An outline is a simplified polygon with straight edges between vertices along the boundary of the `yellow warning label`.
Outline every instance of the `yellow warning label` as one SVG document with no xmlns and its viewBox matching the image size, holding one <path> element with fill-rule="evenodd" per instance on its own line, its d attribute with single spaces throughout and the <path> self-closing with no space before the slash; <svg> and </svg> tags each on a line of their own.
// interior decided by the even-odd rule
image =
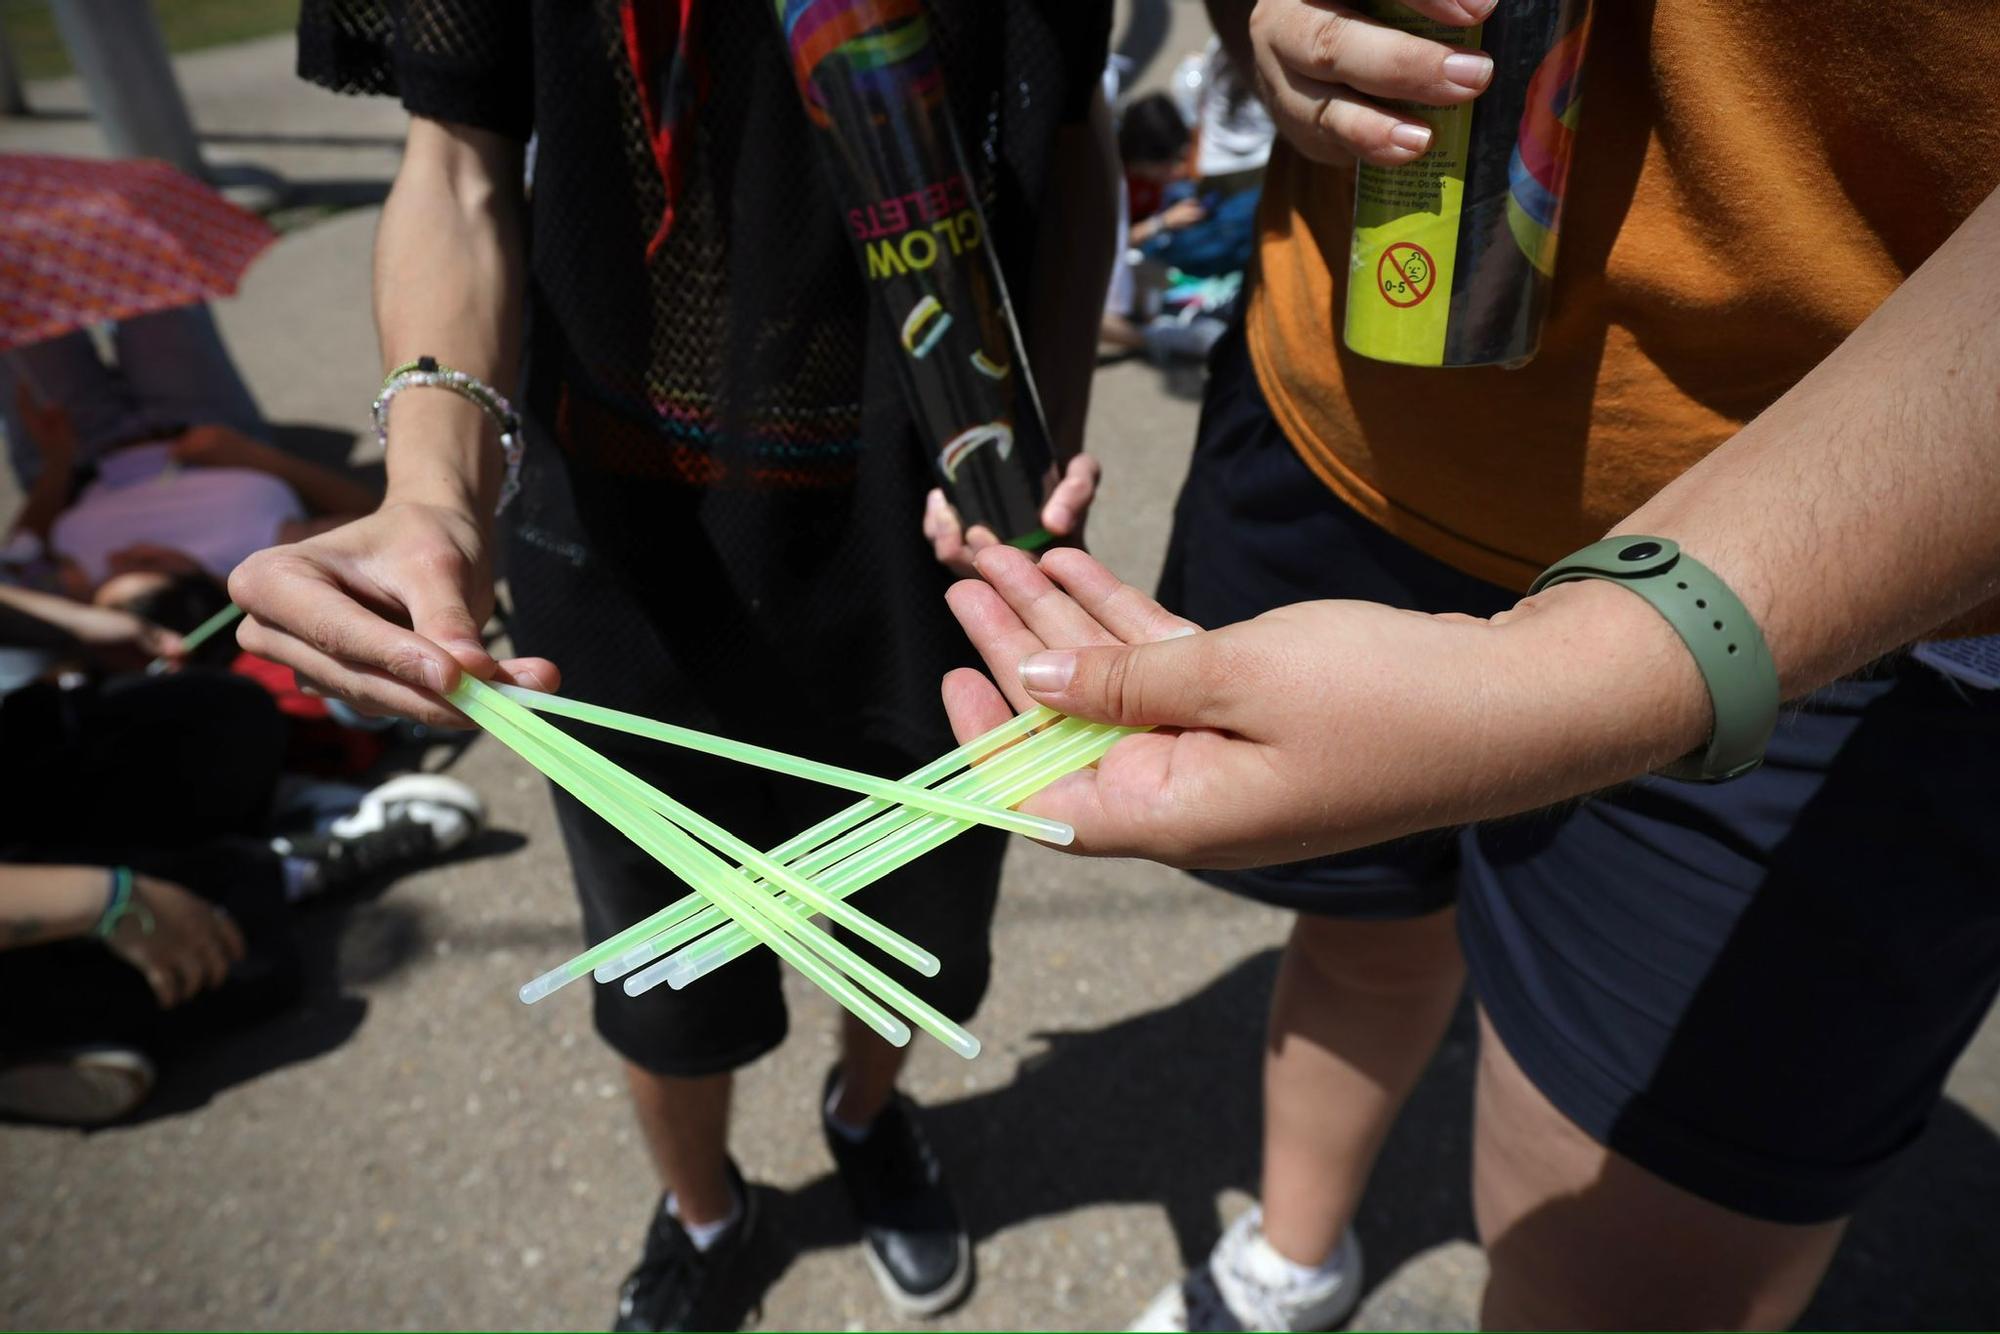
<svg viewBox="0 0 2000 1334">
<path fill-rule="evenodd" d="M 1432 146 L 1424 156 L 1400 168 L 1359 166 L 1343 339 L 1352 351 L 1378 360 L 1435 367 L 1443 361 L 1472 115 L 1472 105 L 1438 108 L 1401 104 L 1399 108 L 1424 118 L 1433 129 Z M 1416 16 L 1400 5 L 1377 5 L 1372 11 L 1385 24 L 1446 44 L 1478 47 L 1480 27 L 1457 28 Z"/>
</svg>

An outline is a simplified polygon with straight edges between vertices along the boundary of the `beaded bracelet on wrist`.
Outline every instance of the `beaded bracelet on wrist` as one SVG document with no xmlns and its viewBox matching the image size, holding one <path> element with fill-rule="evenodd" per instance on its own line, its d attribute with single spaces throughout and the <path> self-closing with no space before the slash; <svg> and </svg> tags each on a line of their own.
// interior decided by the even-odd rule
<svg viewBox="0 0 2000 1334">
<path fill-rule="evenodd" d="M 386 453 L 388 442 L 388 408 L 395 396 L 411 387 L 432 387 L 444 389 L 478 406 L 498 427 L 505 469 L 495 510 L 497 517 L 520 491 L 519 476 L 524 450 L 520 418 L 506 398 L 488 384 L 467 373 L 443 365 L 429 355 L 392 369 L 371 407 L 378 446 Z"/>
</svg>

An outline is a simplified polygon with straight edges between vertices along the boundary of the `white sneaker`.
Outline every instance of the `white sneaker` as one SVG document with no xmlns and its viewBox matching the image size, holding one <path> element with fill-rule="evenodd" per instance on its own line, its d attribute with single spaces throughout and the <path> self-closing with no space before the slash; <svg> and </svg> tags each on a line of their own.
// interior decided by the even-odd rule
<svg viewBox="0 0 2000 1334">
<path fill-rule="evenodd" d="M 0 1068 L 0 1114 L 65 1125 L 96 1126 L 118 1120 L 141 1105 L 154 1085 L 156 1074 L 153 1063 L 138 1050 L 114 1047 L 91 1047 L 28 1059 Z"/>
<path fill-rule="evenodd" d="M 1253 1206 L 1228 1229 L 1206 1261 L 1182 1280 L 1162 1291 L 1129 1330 L 1178 1334 L 1187 1331 L 1321 1331 L 1336 1328 L 1352 1314 L 1361 1294 L 1363 1268 L 1360 1243 L 1349 1229 L 1332 1256 L 1316 1270 L 1306 1270 L 1275 1252 L 1261 1233 L 1261 1209 Z"/>
<path fill-rule="evenodd" d="M 314 870 L 302 892 L 317 893 L 347 885 L 358 879 L 432 861 L 471 840 L 484 826 L 486 811 L 479 794 L 461 781 L 442 775 L 418 773 L 399 776 L 366 793 L 353 812 L 334 820 L 325 833 L 273 839 L 272 846 L 281 856 L 309 862 Z"/>
<path fill-rule="evenodd" d="M 355 811 L 334 821 L 329 830 L 339 838 L 355 839 L 407 821 L 423 825 L 431 831 L 434 852 L 441 854 L 462 845 L 483 828 L 486 814 L 484 804 L 477 792 L 461 781 L 440 774 L 412 773 L 395 777 L 365 794 Z"/>
</svg>

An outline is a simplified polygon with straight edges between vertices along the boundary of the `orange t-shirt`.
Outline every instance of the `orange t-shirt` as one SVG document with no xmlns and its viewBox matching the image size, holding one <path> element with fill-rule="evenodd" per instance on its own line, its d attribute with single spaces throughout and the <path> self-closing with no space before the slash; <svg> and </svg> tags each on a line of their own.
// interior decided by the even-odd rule
<svg viewBox="0 0 2000 1334">
<path fill-rule="evenodd" d="M 1897 0 L 1893 3 L 1716 0 L 1598 1 L 1584 76 L 1576 156 L 1568 184 L 1552 305 L 1539 356 L 1522 370 L 1407 368 L 1359 358 L 1341 345 L 1354 173 L 1314 165 L 1282 145 L 1271 159 L 1260 217 L 1259 275 L 1246 315 L 1249 345 L 1261 387 L 1283 431 L 1329 487 L 1374 522 L 1465 572 L 1520 590 L 1551 561 L 1597 538 L 1801 379 L 1896 288 L 2000 182 L 2000 26 L 1985 6 L 1947 0 Z"/>
</svg>

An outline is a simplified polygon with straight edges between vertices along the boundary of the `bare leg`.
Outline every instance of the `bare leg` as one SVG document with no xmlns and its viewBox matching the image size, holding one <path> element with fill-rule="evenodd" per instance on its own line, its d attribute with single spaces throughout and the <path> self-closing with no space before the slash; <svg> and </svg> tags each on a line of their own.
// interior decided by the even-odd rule
<svg viewBox="0 0 2000 1334">
<path fill-rule="evenodd" d="M 908 1055 L 908 1049 L 892 1046 L 851 1015 L 843 1011 L 841 1075 L 840 1094 L 833 1113 L 843 1125 L 860 1127 L 869 1125 L 887 1104 Z"/>
<path fill-rule="evenodd" d="M 1477 1092 L 1474 1167 L 1475 1212 L 1492 1267 L 1481 1319 L 1487 1329 L 1781 1329 L 1790 1326 L 1811 1298 L 1844 1232 L 1846 1219 L 1810 1225 L 1781 1224 L 1750 1218 L 1690 1194 L 1597 1144 L 1546 1100 L 1516 1065 L 1482 1015 L 1482 1053 Z"/>
<path fill-rule="evenodd" d="M 1382 1142 L 1445 1031 L 1463 986 L 1464 966 L 1459 954 L 1452 910 L 1405 921 L 1346 921 L 1301 915 L 1284 952 L 1271 1008 L 1265 1064 L 1264 1152 L 1261 1188 L 1264 1238 L 1282 1255 L 1302 1265 L 1320 1265 L 1332 1253 L 1352 1218 Z"/>
<path fill-rule="evenodd" d="M 734 1203 L 726 1162 L 732 1076 L 726 1074 L 689 1078 L 656 1075 L 627 1062 L 625 1069 L 639 1124 L 661 1180 L 675 1194 L 679 1218 L 690 1225 L 718 1222 L 728 1217 Z"/>
</svg>

